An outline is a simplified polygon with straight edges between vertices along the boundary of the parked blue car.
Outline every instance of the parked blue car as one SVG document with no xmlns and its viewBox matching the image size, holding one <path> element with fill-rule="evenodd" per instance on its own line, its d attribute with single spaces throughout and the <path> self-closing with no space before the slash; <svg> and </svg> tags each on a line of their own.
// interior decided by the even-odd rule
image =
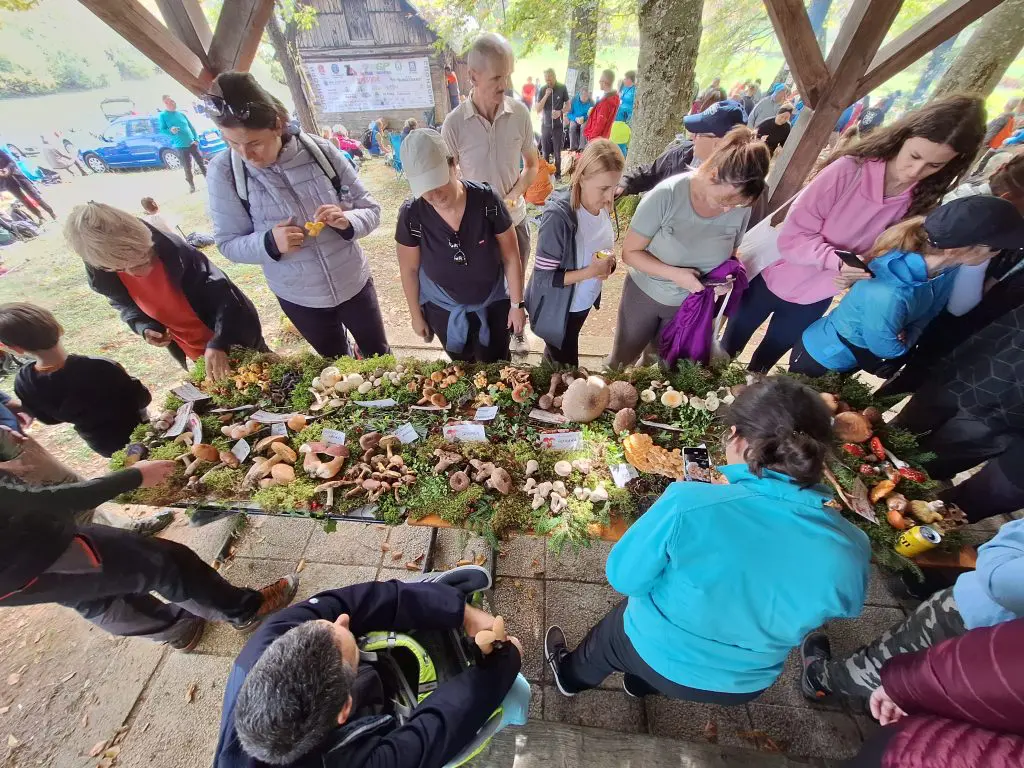
<svg viewBox="0 0 1024 768">
<path fill-rule="evenodd" d="M 170 136 L 159 132 L 158 114 L 148 115 L 124 115 L 113 120 L 104 130 L 102 134 L 94 135 L 100 143 L 93 146 L 80 147 L 79 153 L 84 163 L 94 172 L 101 173 L 111 169 L 150 168 L 161 168 L 176 169 L 181 167 L 180 157 L 171 145 Z M 217 128 L 203 126 L 203 119 L 189 115 L 199 135 L 199 149 L 205 159 L 227 149 L 226 144 Z"/>
</svg>

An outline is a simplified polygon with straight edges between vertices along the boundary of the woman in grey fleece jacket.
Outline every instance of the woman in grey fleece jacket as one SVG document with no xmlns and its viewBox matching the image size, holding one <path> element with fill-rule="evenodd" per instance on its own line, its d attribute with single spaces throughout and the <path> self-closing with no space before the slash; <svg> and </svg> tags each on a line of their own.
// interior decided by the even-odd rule
<svg viewBox="0 0 1024 768">
<path fill-rule="evenodd" d="M 228 260 L 260 265 L 284 312 L 316 351 L 327 358 L 351 354 L 345 328 L 351 331 L 362 355 L 386 354 L 389 350 L 369 265 L 358 241 L 380 224 L 380 207 L 362 185 L 351 165 L 331 142 L 295 131 L 290 125 L 287 109 L 246 73 L 229 72 L 219 75 L 205 99 L 208 111 L 232 149 L 215 157 L 208 170 L 210 209 L 218 247 Z"/>
<path fill-rule="evenodd" d="M 614 203 L 615 189 L 619 185 L 624 167 L 624 158 L 618 146 L 610 140 L 598 139 L 589 144 L 573 165 L 569 187 L 552 195 L 548 200 L 541 217 L 534 268 L 526 293 L 526 304 L 533 332 L 546 342 L 544 357 L 556 363 L 572 366 L 579 365 L 579 334 L 592 307 L 599 307 L 602 284 L 615 269 L 615 256 L 611 254 L 615 239 L 608 211 Z"/>
</svg>

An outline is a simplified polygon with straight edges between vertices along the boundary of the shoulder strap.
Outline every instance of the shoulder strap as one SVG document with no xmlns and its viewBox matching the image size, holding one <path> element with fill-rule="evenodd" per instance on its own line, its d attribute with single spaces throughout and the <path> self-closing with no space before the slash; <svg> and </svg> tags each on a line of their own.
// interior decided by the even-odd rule
<svg viewBox="0 0 1024 768">
<path fill-rule="evenodd" d="M 324 173 L 331 182 L 336 192 L 340 194 L 341 186 L 341 179 L 320 146 L 317 143 L 314 139 L 304 132 L 300 131 L 297 135 L 298 140 L 313 157 Z"/>
<path fill-rule="evenodd" d="M 247 215 L 251 218 L 250 207 L 248 196 L 248 177 L 244 162 L 240 155 L 232 149 L 230 149 L 230 160 L 233 183 L 235 188 L 236 193 Z"/>
</svg>

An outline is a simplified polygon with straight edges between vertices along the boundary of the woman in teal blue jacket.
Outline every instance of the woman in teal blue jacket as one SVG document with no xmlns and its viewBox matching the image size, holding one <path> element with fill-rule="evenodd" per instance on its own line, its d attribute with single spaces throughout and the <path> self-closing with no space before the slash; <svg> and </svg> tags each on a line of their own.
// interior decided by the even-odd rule
<svg viewBox="0 0 1024 768">
<path fill-rule="evenodd" d="M 548 628 L 544 651 L 560 691 L 566 696 L 597 686 L 614 671 L 625 672 L 625 691 L 635 696 L 656 692 L 673 698 L 727 705 L 750 702 L 777 679 L 787 655 L 807 631 L 831 619 L 857 616 L 863 607 L 871 552 L 866 535 L 827 504 L 832 494 L 819 484 L 831 435 L 830 414 L 816 392 L 788 377 L 769 377 L 746 388 L 725 415 L 730 428 L 725 443 L 728 465 L 721 468 L 728 485 L 674 482 L 613 548 L 605 568 L 610 585 L 627 598 L 600 621 L 572 653 L 560 627 Z"/>
<path fill-rule="evenodd" d="M 846 372 L 861 370 L 882 375 L 894 373 L 901 360 L 915 344 L 929 323 L 942 312 L 950 298 L 959 266 L 984 264 L 998 249 L 1024 247 L 1024 220 L 1011 202 L 985 194 L 951 201 L 924 217 L 913 217 L 891 227 L 881 234 L 867 257 L 872 279 L 858 281 L 830 314 L 810 325 L 791 355 L 790 371 L 818 377 L 831 371 Z"/>
<path fill-rule="evenodd" d="M 584 126 L 590 111 L 595 105 L 588 88 L 581 88 L 573 99 L 567 116 L 569 132 L 569 151 L 574 152 L 580 152 L 585 148 L 587 141 L 584 135 Z"/>
</svg>

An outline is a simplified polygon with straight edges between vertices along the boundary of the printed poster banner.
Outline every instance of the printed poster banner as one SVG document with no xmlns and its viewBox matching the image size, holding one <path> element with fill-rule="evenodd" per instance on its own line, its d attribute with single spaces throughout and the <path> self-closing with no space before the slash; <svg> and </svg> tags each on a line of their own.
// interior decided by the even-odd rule
<svg viewBox="0 0 1024 768">
<path fill-rule="evenodd" d="M 396 59 L 366 59 L 310 63 L 306 65 L 315 98 L 321 111 L 328 112 L 372 111 L 427 108 L 435 106 L 428 57 Z"/>
</svg>

